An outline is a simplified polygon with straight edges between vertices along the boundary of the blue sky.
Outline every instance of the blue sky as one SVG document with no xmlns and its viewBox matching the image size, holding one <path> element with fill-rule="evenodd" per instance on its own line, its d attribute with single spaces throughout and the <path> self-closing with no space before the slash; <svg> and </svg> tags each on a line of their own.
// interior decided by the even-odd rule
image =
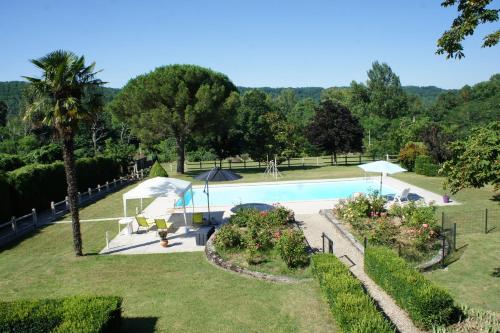
<svg viewBox="0 0 500 333">
<path fill-rule="evenodd" d="M 177 63 L 190 63 L 208 67 L 226 74 L 236 85 L 281 87 L 318 86 L 326 87 L 348 85 L 352 80 L 365 81 L 367 71 L 375 60 L 387 62 L 400 77 L 403 85 L 434 85 L 446 88 L 456 88 L 488 79 L 492 74 L 500 72 L 500 46 L 487 49 L 479 48 L 484 34 L 500 27 L 498 22 L 479 28 L 475 35 L 464 43 L 467 58 L 458 61 L 435 55 L 437 38 L 450 24 L 456 13 L 454 9 L 440 7 L 440 0 L 388 0 L 342 1 L 338 0 L 282 1 L 269 0 L 237 1 L 167 1 L 89 0 L 85 1 L 13 0 L 0 0 L 0 81 L 20 80 L 22 75 L 38 75 L 27 59 L 39 57 L 55 49 L 66 49 L 86 56 L 88 61 L 96 61 L 98 69 L 104 69 L 100 76 L 112 87 L 121 87 L 131 78 L 162 65 Z M 492 7 L 500 8 L 500 0 L 494 0 Z"/>
</svg>

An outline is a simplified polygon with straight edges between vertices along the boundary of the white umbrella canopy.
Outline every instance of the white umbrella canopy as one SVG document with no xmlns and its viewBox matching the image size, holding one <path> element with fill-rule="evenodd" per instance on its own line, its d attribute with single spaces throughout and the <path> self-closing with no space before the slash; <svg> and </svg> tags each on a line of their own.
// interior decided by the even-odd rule
<svg viewBox="0 0 500 333">
<path fill-rule="evenodd" d="M 381 173 L 380 184 L 380 190 L 379 194 L 381 195 L 382 191 L 382 177 L 383 173 L 392 174 L 408 171 L 396 164 L 389 162 L 381 160 L 360 165 L 359 166 L 360 168 L 367 172 L 377 172 Z"/>
</svg>

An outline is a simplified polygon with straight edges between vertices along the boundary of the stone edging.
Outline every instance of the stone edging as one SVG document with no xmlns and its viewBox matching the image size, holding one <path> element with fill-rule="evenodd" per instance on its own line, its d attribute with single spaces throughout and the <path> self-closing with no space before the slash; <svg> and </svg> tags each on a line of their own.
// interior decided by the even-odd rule
<svg viewBox="0 0 500 333">
<path fill-rule="evenodd" d="M 217 229 L 206 242 L 205 251 L 206 256 L 209 261 L 213 264 L 221 268 L 235 273 L 254 278 L 266 281 L 278 282 L 283 283 L 296 283 L 310 280 L 312 279 L 298 279 L 291 277 L 274 275 L 261 272 L 252 271 L 223 260 L 217 253 L 213 244 L 213 239 L 217 232 Z"/>
<path fill-rule="evenodd" d="M 320 210 L 320 215 L 324 216 L 328 221 L 332 223 L 339 232 L 352 243 L 355 248 L 361 253 L 364 254 L 364 246 L 358 241 L 354 237 L 342 224 L 338 222 L 331 211 L 332 210 Z M 441 246 L 437 254 L 432 258 L 428 261 L 414 267 L 421 271 L 427 270 L 440 262 L 443 258 L 443 250 Z M 448 242 L 445 242 L 444 249 L 444 256 L 446 257 L 449 252 L 449 246 Z"/>
</svg>

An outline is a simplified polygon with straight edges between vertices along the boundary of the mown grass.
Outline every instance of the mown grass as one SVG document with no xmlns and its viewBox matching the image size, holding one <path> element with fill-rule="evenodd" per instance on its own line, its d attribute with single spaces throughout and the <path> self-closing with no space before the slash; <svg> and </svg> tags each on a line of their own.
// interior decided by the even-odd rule
<svg viewBox="0 0 500 333">
<path fill-rule="evenodd" d="M 118 295 L 124 297 L 123 310 L 123 331 L 128 332 L 168 331 L 187 332 L 335 332 L 335 326 L 326 304 L 322 301 L 319 289 L 314 281 L 306 281 L 296 284 L 279 284 L 246 278 L 220 269 L 208 263 L 203 252 L 190 253 L 138 255 L 95 255 L 105 246 L 105 232 L 117 233 L 116 221 L 82 222 L 82 231 L 85 256 L 77 259 L 72 251 L 71 224 L 61 224 L 48 226 L 17 244 L 0 252 L 0 299 L 7 300 L 26 298 L 42 298 L 84 294 Z M 81 210 L 83 218 L 115 216 L 121 212 L 121 195 L 123 190 Z"/>
</svg>

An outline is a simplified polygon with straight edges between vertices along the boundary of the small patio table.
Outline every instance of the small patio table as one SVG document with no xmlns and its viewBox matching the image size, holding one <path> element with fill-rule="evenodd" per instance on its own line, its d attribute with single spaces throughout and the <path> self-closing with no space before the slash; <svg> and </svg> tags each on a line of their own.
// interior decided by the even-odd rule
<svg viewBox="0 0 500 333">
<path fill-rule="evenodd" d="M 126 233 L 127 235 L 131 235 L 133 232 L 132 226 L 133 222 L 133 218 L 129 217 L 124 217 L 126 218 L 121 218 L 118 222 L 119 232 L 120 234 L 121 225 L 125 225 L 126 227 Z"/>
</svg>

